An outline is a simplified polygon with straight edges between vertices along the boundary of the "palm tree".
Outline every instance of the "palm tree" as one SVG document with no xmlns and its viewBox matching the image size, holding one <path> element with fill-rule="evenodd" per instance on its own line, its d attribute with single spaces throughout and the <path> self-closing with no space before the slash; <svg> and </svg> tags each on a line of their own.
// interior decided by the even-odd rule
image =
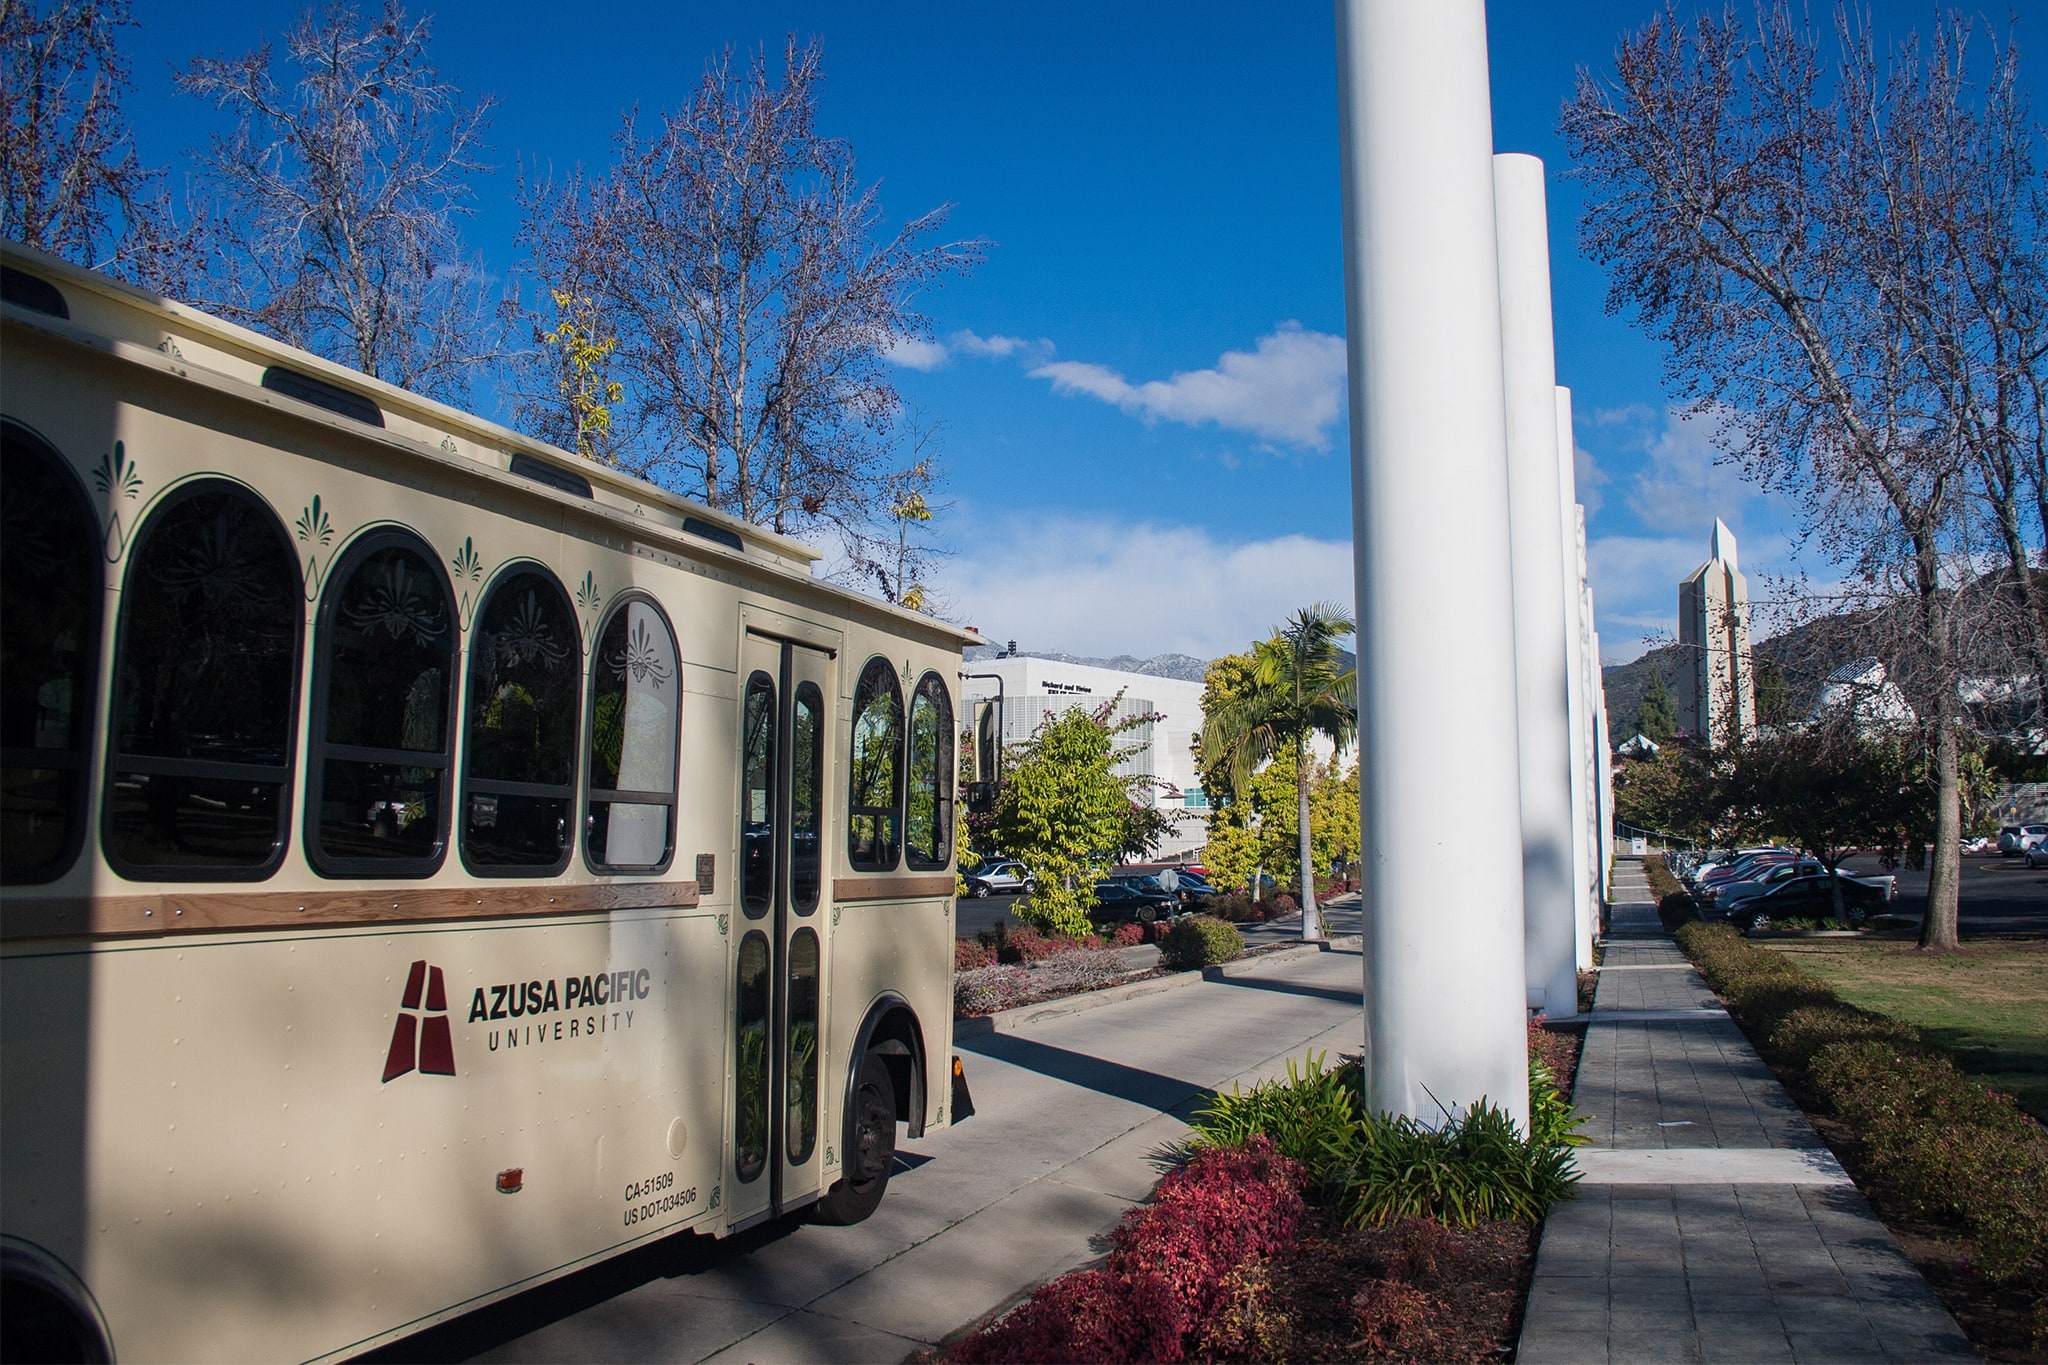
<svg viewBox="0 0 2048 1365">
<path fill-rule="evenodd" d="M 1254 648 L 1253 687 L 1246 695 L 1233 698 L 1204 719 L 1202 752 L 1228 758 L 1234 787 L 1245 792 L 1255 771 L 1285 747 L 1291 747 L 1296 761 L 1299 852 L 1302 888 L 1302 938 L 1310 941 L 1323 935 L 1315 900 L 1310 841 L 1310 768 L 1306 753 L 1312 735 L 1326 735 L 1340 750 L 1351 744 L 1357 725 L 1355 669 L 1341 668 L 1337 641 L 1356 632 L 1353 618 L 1333 603 L 1320 603 L 1304 608 Z"/>
</svg>

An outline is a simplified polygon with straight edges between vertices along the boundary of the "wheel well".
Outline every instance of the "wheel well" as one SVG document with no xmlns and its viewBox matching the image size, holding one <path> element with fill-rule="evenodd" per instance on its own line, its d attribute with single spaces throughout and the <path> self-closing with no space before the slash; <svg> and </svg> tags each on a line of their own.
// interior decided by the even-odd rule
<svg viewBox="0 0 2048 1365">
<path fill-rule="evenodd" d="M 0 1248 L 0 1362 L 79 1362 L 83 1365 L 101 1365 L 112 1360 L 111 1346 L 103 1322 L 88 1291 L 66 1267 L 37 1248 L 10 1238 Z"/>
<path fill-rule="evenodd" d="M 922 1136 L 925 1124 L 926 1051 L 921 1027 L 911 1007 L 899 997 L 889 994 L 876 1002 L 863 1023 L 850 1059 L 847 1081 L 846 1123 L 850 1126 L 852 1113 L 851 1092 L 864 1057 L 871 1053 L 881 1058 L 889 1070 L 896 1099 L 897 1118 L 907 1124 L 910 1137 Z M 849 1126 L 847 1145 L 852 1142 Z"/>
</svg>

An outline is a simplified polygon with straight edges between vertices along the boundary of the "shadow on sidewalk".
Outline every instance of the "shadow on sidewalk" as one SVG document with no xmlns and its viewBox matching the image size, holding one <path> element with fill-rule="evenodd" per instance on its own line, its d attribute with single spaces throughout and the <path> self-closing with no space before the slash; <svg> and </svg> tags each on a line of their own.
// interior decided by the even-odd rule
<svg viewBox="0 0 2048 1365">
<path fill-rule="evenodd" d="M 1289 994 L 1324 999 L 1344 1004 L 1362 1006 L 1363 1000 L 1362 990 L 1347 990 L 1256 978 L 1231 976 L 1210 977 L 1211 983 L 1231 987 Z"/>
<path fill-rule="evenodd" d="M 1174 1109 L 1192 1097 L 1206 1099 L 1215 1093 L 1208 1086 L 1006 1033 L 997 1033 L 956 1040 L 956 1049 L 1000 1061 L 1112 1097 L 1127 1100 L 1163 1111 Z"/>
</svg>

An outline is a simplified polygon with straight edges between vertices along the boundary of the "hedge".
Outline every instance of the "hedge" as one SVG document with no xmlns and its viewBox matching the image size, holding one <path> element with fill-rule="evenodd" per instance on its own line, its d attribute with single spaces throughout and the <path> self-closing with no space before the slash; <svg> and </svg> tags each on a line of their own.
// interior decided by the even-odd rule
<svg viewBox="0 0 2048 1365">
<path fill-rule="evenodd" d="M 1244 945 L 1242 935 L 1231 925 L 1207 915 L 1190 915 L 1178 918 L 1160 940 L 1162 963 L 1169 968 L 1192 969 L 1232 960 L 1242 953 Z"/>
</svg>

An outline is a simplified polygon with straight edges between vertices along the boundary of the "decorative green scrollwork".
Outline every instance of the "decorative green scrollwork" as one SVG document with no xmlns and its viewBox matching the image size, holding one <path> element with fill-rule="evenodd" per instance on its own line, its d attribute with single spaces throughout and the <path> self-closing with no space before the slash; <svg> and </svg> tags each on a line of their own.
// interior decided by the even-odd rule
<svg viewBox="0 0 2048 1365">
<path fill-rule="evenodd" d="M 707 1205 L 707 1211 L 714 1211 L 720 1207 L 722 1196 L 722 1186 L 713 1186 Z"/>
<path fill-rule="evenodd" d="M 323 547 L 331 544 L 334 533 L 330 519 L 323 509 L 320 496 L 315 494 L 296 522 L 297 539 L 305 543 L 316 543 Z"/>
<path fill-rule="evenodd" d="M 104 454 L 98 466 L 93 472 L 93 482 L 100 493 L 110 497 L 119 495 L 131 500 L 137 498 L 143 482 L 134 465 L 127 461 L 123 441 L 114 441 L 110 454 Z"/>
<path fill-rule="evenodd" d="M 466 536 L 461 549 L 451 558 L 451 563 L 457 576 L 473 583 L 479 581 L 482 571 L 482 564 L 474 548 L 472 538 Z"/>
<path fill-rule="evenodd" d="M 716 918 L 717 926 L 719 934 L 723 937 L 728 935 L 729 929 L 729 914 L 721 913 Z"/>
<path fill-rule="evenodd" d="M 472 538 L 466 536 L 462 546 L 450 560 L 457 580 L 473 585 L 481 579 L 482 563 L 474 548 Z M 472 613 L 473 595 L 467 586 L 462 589 L 459 608 L 461 627 L 466 632 L 469 627 Z"/>
</svg>

